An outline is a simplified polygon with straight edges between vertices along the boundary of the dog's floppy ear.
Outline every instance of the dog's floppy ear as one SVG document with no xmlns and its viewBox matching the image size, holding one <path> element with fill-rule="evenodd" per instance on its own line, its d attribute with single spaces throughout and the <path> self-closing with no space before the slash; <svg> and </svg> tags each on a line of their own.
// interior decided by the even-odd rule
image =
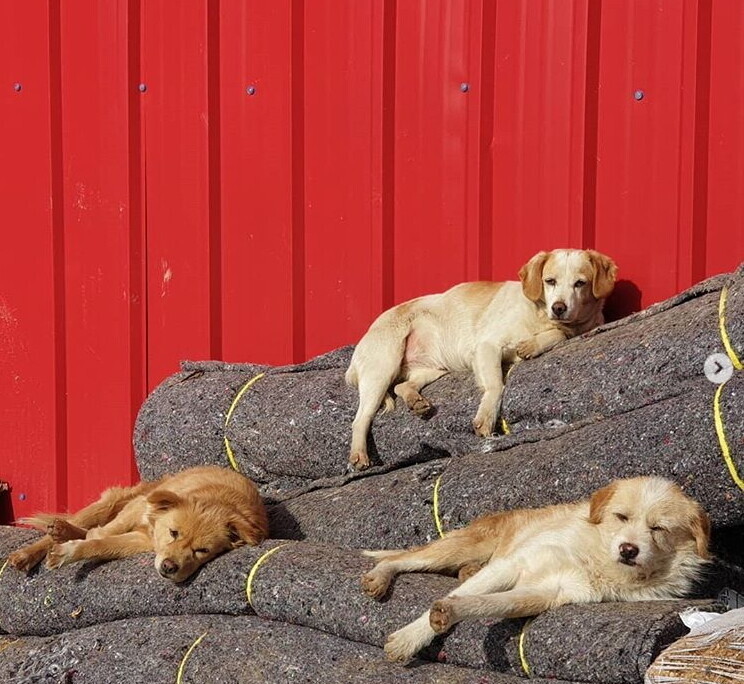
<svg viewBox="0 0 744 684">
<path fill-rule="evenodd" d="M 696 549 L 697 555 L 706 560 L 710 557 L 709 549 L 710 533 L 710 521 L 708 515 L 699 504 L 695 503 L 693 515 L 690 521 L 689 529 L 696 543 Z"/>
<path fill-rule="evenodd" d="M 549 256 L 549 252 L 541 251 L 530 259 L 519 271 L 519 277 L 522 283 L 522 287 L 524 295 L 533 302 L 537 302 L 542 298 L 543 292 L 542 274 L 543 268 Z"/>
<path fill-rule="evenodd" d="M 591 494 L 590 505 L 589 521 L 594 524 L 600 524 L 608 504 L 614 495 L 618 484 L 614 482 Z"/>
<path fill-rule="evenodd" d="M 176 494 L 168 490 L 158 489 L 150 494 L 147 499 L 151 512 L 164 512 L 173 508 L 181 502 L 181 498 Z"/>
<path fill-rule="evenodd" d="M 249 519 L 240 517 L 233 517 L 227 524 L 227 533 L 232 549 L 247 544 L 254 546 L 258 544 L 266 538 L 266 532 L 260 525 Z"/>
<path fill-rule="evenodd" d="M 587 250 L 588 256 L 592 264 L 594 271 L 594 275 L 592 285 L 592 290 L 593 296 L 597 299 L 603 299 L 610 295 L 615 285 L 618 268 L 613 260 L 605 255 L 593 250 Z"/>
</svg>

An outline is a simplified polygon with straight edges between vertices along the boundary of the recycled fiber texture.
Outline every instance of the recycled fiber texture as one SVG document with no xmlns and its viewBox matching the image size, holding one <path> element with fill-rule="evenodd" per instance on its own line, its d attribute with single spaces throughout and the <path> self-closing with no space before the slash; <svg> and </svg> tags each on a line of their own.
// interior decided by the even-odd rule
<svg viewBox="0 0 744 684">
<path fill-rule="evenodd" d="M 343 381 L 353 349 L 346 347 L 298 366 L 270 368 L 211 363 L 183 363 L 183 370 L 160 385 L 143 404 L 136 423 L 134 439 L 138 468 L 143 479 L 154 479 L 168 472 L 207 463 L 230 467 L 229 449 L 233 456 L 235 467 L 261 485 L 264 494 L 291 493 L 322 478 L 342 476 L 347 471 L 351 426 L 357 405 L 357 391 Z M 479 393 L 469 374 L 453 374 L 432 385 L 428 395 L 437 408 L 431 419 L 415 418 L 399 400 L 394 411 L 376 416 L 369 443 L 372 462 L 389 468 L 466 453 L 480 444 L 470 424 L 477 407 Z"/>
<path fill-rule="evenodd" d="M 711 278 L 670 299 L 614 323 L 598 328 L 584 336 L 567 341 L 549 353 L 515 366 L 509 377 L 503 400 L 502 411 L 512 431 L 543 426 L 553 426 L 618 415 L 636 408 L 683 395 L 702 377 L 706 358 L 713 353 L 726 354 L 720 332 L 719 310 L 722 290 L 726 287 L 724 310 L 726 333 L 733 348 L 744 358 L 744 263 L 736 272 Z"/>
<path fill-rule="evenodd" d="M 231 617 L 220 614 L 160 618 L 139 618 L 115 621 L 48 637 L 0 637 L 0 668 L 5 682 L 72 682 L 84 684 L 100 684 L 104 682 L 147 682 L 151 684 L 203 684 L 213 682 L 229 682 L 239 684 L 266 684 L 270 682 L 321 682 L 332 684 L 394 681 L 415 684 L 515 684 L 521 680 L 515 676 L 465 669 L 438 663 L 426 663 L 407 670 L 386 662 L 380 649 L 299 626 L 272 622 L 255 617 Z"/>
<path fill-rule="evenodd" d="M 439 460 L 355 480 L 340 486 L 320 489 L 287 499 L 269 509 L 273 536 L 321 541 L 357 548 L 396 548 L 426 543 L 438 536 L 437 517 L 444 531 L 462 526 L 481 515 L 495 511 L 573 501 L 584 498 L 613 479 L 641 475 L 661 475 L 675 480 L 705 507 L 717 528 L 740 528 L 744 522 L 743 493 L 735 481 L 744 471 L 744 374 L 738 373 L 720 390 L 719 401 L 722 423 L 733 471 L 724 459 L 716 430 L 713 406 L 717 387 L 703 378 L 689 388 L 685 395 L 640 408 L 604 421 L 564 430 L 538 430 L 488 443 L 492 452 Z"/>
<path fill-rule="evenodd" d="M 359 578 L 374 562 L 353 550 L 301 542 L 272 541 L 259 548 L 242 548 L 222 556 L 205 566 L 191 581 L 177 586 L 159 577 L 152 566 L 152 553 L 102 564 L 76 564 L 52 571 L 41 569 L 28 578 L 9 567 L 0 578 L 2 628 L 11 634 L 46 635 L 102 626 L 124 619 L 222 614 L 239 616 L 252 613 L 275 622 L 300 625 L 350 640 L 380 647 L 388 634 L 412 620 L 456 586 L 456 579 L 438 575 L 410 574 L 398 576 L 387 600 L 380 603 L 361 593 Z M 524 672 L 518 646 L 523 629 L 522 650 L 528 668 L 536 675 L 591 682 L 634 682 L 665 644 L 687 632 L 676 614 L 683 608 L 700 603 L 693 600 L 626 604 L 574 606 L 544 613 L 528 624 L 517 620 L 464 623 L 436 642 L 423 654 L 425 658 L 470 667 L 515 673 Z M 2 528 L 4 544 L 17 530 Z"/>
</svg>

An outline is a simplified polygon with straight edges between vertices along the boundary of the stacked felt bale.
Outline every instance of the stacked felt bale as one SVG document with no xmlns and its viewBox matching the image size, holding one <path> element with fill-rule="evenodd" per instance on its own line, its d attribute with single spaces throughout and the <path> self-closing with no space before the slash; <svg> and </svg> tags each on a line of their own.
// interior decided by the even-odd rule
<svg viewBox="0 0 744 684">
<path fill-rule="evenodd" d="M 231 682 L 241 684 L 265 684 L 269 682 L 322 682 L 332 684 L 399 681 L 414 684 L 517 684 L 517 677 L 433 663 L 405 670 L 386 662 L 380 649 L 295 625 L 271 622 L 254 617 L 228 617 L 221 614 L 159 618 L 139 618 L 110 622 L 49 637 L 0 637 L 0 671 L 5 682 L 73 682 L 83 684 L 100 684 L 104 682 L 147 682 L 151 684 L 203 684 L 213 682 Z"/>
<path fill-rule="evenodd" d="M 346 385 L 343 377 L 351 356 L 351 348 L 344 348 L 300 365 L 273 368 L 209 362 L 183 364 L 183 370 L 160 385 L 145 402 L 137 418 L 134 443 L 141 477 L 152 480 L 168 472 L 206 463 L 235 467 L 261 484 L 264 494 L 285 495 L 318 485 L 318 481 L 343 475 L 347 469 L 351 424 L 356 408 L 356 390 Z M 461 374 L 444 378 L 431 388 L 430 396 L 439 409 L 429 420 L 415 419 L 403 408 L 377 417 L 371 451 L 372 460 L 389 469 L 446 456 L 465 454 L 479 445 L 469 424 L 479 401 L 472 377 Z"/>
<path fill-rule="evenodd" d="M 512 432 L 527 428 L 560 425 L 613 416 L 688 393 L 704 376 L 704 364 L 708 355 L 727 352 L 721 334 L 719 310 L 723 299 L 726 337 L 733 350 L 744 356 L 744 263 L 736 272 L 711 278 L 670 299 L 619 321 L 597 329 L 580 338 L 569 340 L 551 352 L 514 368 L 504 394 L 502 412 Z"/>
<path fill-rule="evenodd" d="M 705 355 L 722 349 L 718 311 L 722 288 L 727 284 L 726 329 L 730 348 L 744 350 L 742 269 L 735 276 L 712 279 L 665 303 L 516 367 L 509 378 L 503 406 L 512 435 L 491 440 L 476 440 L 469 425 L 479 398 L 471 376 L 451 374 L 424 390 L 438 411 L 426 422 L 401 407 L 376 417 L 371 436 L 374 467 L 364 473 L 345 473 L 350 430 L 357 394 L 342 381 L 352 350 L 345 348 L 298 366 L 276 368 L 215 363 L 188 364 L 153 393 L 142 408 L 135 431 L 136 454 L 143 477 L 152 478 L 193 465 L 213 463 L 234 467 L 257 480 L 271 499 L 272 536 L 309 541 L 298 543 L 268 542 L 258 548 L 243 548 L 216 559 L 181 587 L 157 577 L 149 555 L 103 564 L 75 565 L 53 572 L 40 569 L 27 578 L 8 568 L 0 577 L 0 630 L 29 634 L 59 634 L 42 649 L 52 650 L 75 630 L 119 634 L 115 625 L 157 623 L 163 615 L 174 624 L 200 624 L 216 613 L 233 616 L 225 621 L 261 638 L 269 618 L 281 643 L 292 643 L 285 622 L 299 625 L 322 653 L 334 654 L 338 643 L 349 644 L 349 652 L 377 659 L 367 674 L 388 672 L 378 649 L 387 634 L 410 621 L 454 586 L 454 579 L 430 575 L 399 576 L 387 601 L 378 603 L 362 594 L 357 581 L 372 563 L 353 549 L 398 547 L 424 543 L 488 511 L 579 499 L 616 477 L 650 473 L 673 477 L 711 512 L 721 548 L 742 525 L 741 491 L 737 483 L 744 452 L 744 375 L 738 371 L 719 391 L 701 375 Z M 502 620 L 462 623 L 422 655 L 474 670 L 453 669 L 451 677 L 485 676 L 484 669 L 585 682 L 637 682 L 661 648 L 686 632 L 677 613 L 695 600 L 621 605 L 570 606 L 543 614 L 532 621 Z M 712 596 L 724 583 L 742 588 L 740 568 L 717 566 L 700 595 Z M 256 659 L 262 667 L 295 667 L 266 647 Z M 10 547 L 15 530 L 0 533 L 0 559 Z M 420 682 L 450 677 L 431 664 Z M 398 680 L 413 670 L 393 669 Z M 730 445 L 727 461 L 720 452 L 723 444 Z M 210 655 L 204 667 L 216 667 Z"/>
<path fill-rule="evenodd" d="M 3 598 L 0 626 L 7 633 L 42 636 L 71 633 L 79 629 L 93 630 L 98 625 L 104 635 L 119 621 L 157 622 L 156 617 L 201 615 L 206 622 L 214 614 L 236 616 L 256 615 L 276 623 L 288 623 L 379 648 L 388 634 L 411 620 L 456 586 L 456 579 L 435 575 L 408 574 L 398 577 L 386 602 L 372 600 L 360 591 L 359 578 L 373 563 L 356 551 L 309 543 L 269 541 L 260 548 L 243 548 L 215 559 L 181 587 L 157 577 L 150 557 L 140 556 L 104 564 L 78 564 L 51 571 L 41 568 L 28 578 L 11 568 L 0 576 L 0 594 Z M 472 668 L 590 682 L 634 682 L 665 645 L 686 632 L 677 614 L 690 606 L 710 607 L 710 601 L 684 600 L 617 605 L 574 606 L 546 613 L 529 622 L 518 620 L 494 620 L 459 624 L 448 636 L 438 638 L 423 654 L 428 659 Z M 2 547 L 9 547 L 18 530 L 0 527 Z M 375 663 L 382 658 L 381 652 L 375 652 Z"/>
<path fill-rule="evenodd" d="M 661 475 L 675 480 L 707 509 L 715 526 L 720 528 L 744 526 L 743 494 L 733 475 L 744 471 L 744 373 L 736 373 L 722 389 L 719 402 L 734 472 L 722 455 L 716 430 L 713 405 L 717 387 L 704 378 L 690 387 L 685 395 L 662 401 L 602 421 L 565 429 L 532 431 L 490 443 L 492 451 L 428 463 L 357 480 L 338 487 L 313 491 L 284 501 L 271 509 L 273 535 L 337 542 L 346 546 L 392 548 L 426 542 L 436 534 L 436 516 L 445 530 L 458 527 L 489 511 L 536 506 L 582 499 L 615 478 L 647 474 Z M 434 505 L 435 485 L 438 505 L 435 516 Z"/>
</svg>

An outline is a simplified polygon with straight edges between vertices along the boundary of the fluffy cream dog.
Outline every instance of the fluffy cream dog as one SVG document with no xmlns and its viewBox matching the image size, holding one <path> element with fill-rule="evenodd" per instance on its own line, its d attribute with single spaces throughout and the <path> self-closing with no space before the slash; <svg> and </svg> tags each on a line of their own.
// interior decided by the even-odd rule
<svg viewBox="0 0 744 684">
<path fill-rule="evenodd" d="M 470 577 L 415 621 L 390 635 L 384 648 L 391 661 L 407 662 L 435 636 L 462 620 L 473 618 L 506 618 L 532 616 L 563 604 L 665 599 L 687 595 L 708 558 L 709 524 L 705 511 L 670 481 L 657 477 L 641 477 L 616 481 L 580 502 L 537 509 L 522 509 L 485 516 L 433 543 L 408 551 L 364 552 L 381 561 L 361 579 L 364 592 L 378 599 L 384 595 L 396 573 L 419 571 L 451 572 Z"/>
<path fill-rule="evenodd" d="M 359 389 L 359 406 L 352 427 L 350 462 L 356 469 L 368 468 L 367 437 L 374 415 L 384 401 L 389 407 L 393 404 L 387 390 L 395 383 L 394 392 L 418 415 L 427 415 L 433 407 L 419 392 L 422 388 L 450 371 L 471 370 L 484 393 L 472 425 L 479 435 L 490 436 L 498 414 L 503 386 L 502 363 L 537 356 L 563 340 L 583 333 L 602 323 L 604 301 L 614 287 L 618 267 L 610 258 L 595 251 L 562 249 L 536 254 L 519 272 L 520 281 L 462 283 L 443 293 L 425 296 L 398 305 L 380 315 L 357 345 L 346 375 L 346 381 Z"/>
</svg>

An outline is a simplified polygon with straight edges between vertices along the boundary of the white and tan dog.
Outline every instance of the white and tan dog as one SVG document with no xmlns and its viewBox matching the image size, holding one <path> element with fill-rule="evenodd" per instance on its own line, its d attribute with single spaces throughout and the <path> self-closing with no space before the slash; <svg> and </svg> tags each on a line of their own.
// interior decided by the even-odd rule
<svg viewBox="0 0 744 684">
<path fill-rule="evenodd" d="M 346 382 L 359 389 L 359 405 L 352 427 L 350 462 L 356 469 L 368 468 L 367 437 L 374 415 L 384 401 L 388 409 L 393 401 L 388 394 L 390 386 L 417 415 L 427 415 L 433 407 L 419 392 L 423 387 L 451 371 L 472 370 L 483 393 L 473 424 L 476 432 L 484 437 L 491 434 L 498 414 L 503 386 L 502 363 L 535 357 L 568 338 L 584 333 L 603 322 L 603 303 L 614 287 L 617 269 L 612 259 L 595 251 L 562 249 L 536 254 L 519 272 L 520 281 L 462 283 L 443 293 L 425 296 L 398 305 L 380 315 L 357 345 L 346 375 Z"/>
<path fill-rule="evenodd" d="M 361 579 L 365 593 L 378 599 L 384 595 L 396 573 L 426 571 L 456 573 L 469 578 L 415 621 L 390 635 L 384 648 L 390 660 L 407 662 L 436 636 L 463 619 L 528 617 L 565 604 L 666 599 L 686 596 L 708 560 L 709 520 L 702 508 L 670 481 L 657 477 L 641 477 L 616 481 L 580 502 L 537 509 L 514 510 L 485 516 L 433 543 L 408 551 L 364 552 L 381 561 Z"/>
</svg>

